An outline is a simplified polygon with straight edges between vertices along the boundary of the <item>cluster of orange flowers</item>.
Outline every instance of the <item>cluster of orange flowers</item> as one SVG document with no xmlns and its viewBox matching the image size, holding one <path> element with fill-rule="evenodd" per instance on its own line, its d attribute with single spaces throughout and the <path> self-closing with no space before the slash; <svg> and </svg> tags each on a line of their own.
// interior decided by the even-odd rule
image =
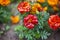
<svg viewBox="0 0 60 40">
<path fill-rule="evenodd" d="M 57 9 L 58 11 L 57 5 L 58 5 L 60 1 L 58 0 L 48 0 L 48 4 L 54 8 L 52 9 L 56 11 Z"/>
<path fill-rule="evenodd" d="M 50 5 L 53 9 L 54 11 L 58 10 L 58 7 L 56 6 L 60 5 L 60 1 L 58 0 L 36 0 L 40 3 L 43 3 L 47 2 L 49 6 Z M 44 8 L 47 9 L 47 7 Z"/>
<path fill-rule="evenodd" d="M 50 6 L 54 6 L 58 4 L 59 0 L 36 0 L 41 3 L 48 2 L 48 3 Z"/>
<path fill-rule="evenodd" d="M 36 12 L 37 11 L 41 11 L 42 10 L 42 6 L 38 3 L 34 3 L 32 6 L 31 11 L 30 13 L 35 14 Z"/>
<path fill-rule="evenodd" d="M 37 13 L 35 12 L 38 11 L 44 11 L 42 10 L 46 11 L 47 9 L 47 7 L 43 7 L 38 3 L 34 3 L 32 6 L 30 13 L 31 12 L 33 14 Z"/>
<path fill-rule="evenodd" d="M 10 0 L 0 0 L 0 5 L 4 6 L 8 6 L 6 5 L 10 4 Z"/>
<path fill-rule="evenodd" d="M 39 8 L 44 10 L 44 11 L 48 10 L 48 6 L 42 7 L 41 5 L 43 3 L 46 3 L 44 2 L 48 3 L 49 7 L 50 5 L 55 12 L 56 10 L 57 12 L 58 8 L 57 6 L 60 2 L 59 0 L 36 0 L 36 2 L 39 2 L 39 3 L 37 3 L 33 4 L 32 7 L 31 13 L 35 14 L 34 13 L 37 11 L 35 10 L 39 10 L 37 8 L 41 7 Z M 41 3 L 41 4 L 38 4 L 40 3 Z"/>
</svg>

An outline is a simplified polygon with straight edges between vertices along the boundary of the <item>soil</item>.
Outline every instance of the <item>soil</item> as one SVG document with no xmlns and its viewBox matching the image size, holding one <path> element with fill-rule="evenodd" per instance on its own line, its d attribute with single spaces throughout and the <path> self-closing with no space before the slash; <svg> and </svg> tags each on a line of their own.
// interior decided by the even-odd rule
<svg viewBox="0 0 60 40">
<path fill-rule="evenodd" d="M 0 36 L 0 40 L 19 40 L 17 36 L 14 31 L 14 29 L 17 24 L 15 25 L 13 25 L 11 26 L 9 31 L 5 32 L 4 35 L 3 34 L 1 38 Z M 18 14 L 17 8 L 16 10 L 17 4 L 18 3 L 13 3 L 15 4 L 12 4 L 8 7 L 11 7 L 11 12 L 15 14 L 15 16 L 17 12 Z M 3 28 L 5 27 L 3 26 L 2 26 Z M 20 22 L 19 24 L 21 24 Z"/>
<path fill-rule="evenodd" d="M 53 32 L 52 35 L 46 40 L 60 40 L 60 30 L 56 31 L 58 32 Z"/>
<path fill-rule="evenodd" d="M 15 25 L 12 25 L 9 31 L 8 31 L 3 35 L 2 36 L 0 39 L 1 40 L 19 40 L 17 36 L 14 31 Z"/>
</svg>

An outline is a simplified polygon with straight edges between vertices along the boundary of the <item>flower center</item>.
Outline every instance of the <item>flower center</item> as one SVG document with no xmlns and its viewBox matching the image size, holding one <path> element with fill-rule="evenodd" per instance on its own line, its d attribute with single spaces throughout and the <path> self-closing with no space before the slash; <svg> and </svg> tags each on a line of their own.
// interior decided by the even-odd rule
<svg viewBox="0 0 60 40">
<path fill-rule="evenodd" d="M 32 19 L 30 19 L 27 21 L 31 23 L 32 21 Z"/>
</svg>

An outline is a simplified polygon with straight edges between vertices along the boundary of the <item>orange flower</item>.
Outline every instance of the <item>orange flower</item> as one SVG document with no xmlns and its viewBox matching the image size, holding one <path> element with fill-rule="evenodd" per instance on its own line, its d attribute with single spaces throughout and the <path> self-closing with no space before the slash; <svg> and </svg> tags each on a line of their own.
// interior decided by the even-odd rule
<svg viewBox="0 0 60 40">
<path fill-rule="evenodd" d="M 41 11 L 42 9 L 41 5 L 38 3 L 36 3 L 32 5 L 32 9 L 30 13 L 35 14 L 37 10 L 38 11 Z"/>
<path fill-rule="evenodd" d="M 3 6 L 8 6 L 6 5 L 10 4 L 10 0 L 0 0 L 0 4 Z"/>
<path fill-rule="evenodd" d="M 19 22 L 19 16 L 11 16 L 11 21 L 14 25 L 15 24 Z"/>
<path fill-rule="evenodd" d="M 47 0 L 49 5 L 54 6 L 58 4 L 58 0 Z"/>
<path fill-rule="evenodd" d="M 37 0 L 38 2 L 43 3 L 46 1 L 44 0 Z"/>
</svg>

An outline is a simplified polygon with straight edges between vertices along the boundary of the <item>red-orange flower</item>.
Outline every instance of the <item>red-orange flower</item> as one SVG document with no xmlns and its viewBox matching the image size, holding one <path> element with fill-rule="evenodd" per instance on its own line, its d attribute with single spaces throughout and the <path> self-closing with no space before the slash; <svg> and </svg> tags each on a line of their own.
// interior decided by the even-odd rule
<svg viewBox="0 0 60 40">
<path fill-rule="evenodd" d="M 48 21 L 48 25 L 49 24 L 51 29 L 56 30 L 59 28 L 60 24 L 60 17 L 57 15 L 51 15 Z"/>
<path fill-rule="evenodd" d="M 23 2 L 19 3 L 18 7 L 18 11 L 23 14 L 23 13 L 31 11 L 30 10 L 30 4 L 27 2 Z"/>
<path fill-rule="evenodd" d="M 35 26 L 38 22 L 37 17 L 34 15 L 29 14 L 29 15 L 24 18 L 24 25 L 29 29 L 33 29 L 34 28 L 34 24 Z"/>
</svg>

